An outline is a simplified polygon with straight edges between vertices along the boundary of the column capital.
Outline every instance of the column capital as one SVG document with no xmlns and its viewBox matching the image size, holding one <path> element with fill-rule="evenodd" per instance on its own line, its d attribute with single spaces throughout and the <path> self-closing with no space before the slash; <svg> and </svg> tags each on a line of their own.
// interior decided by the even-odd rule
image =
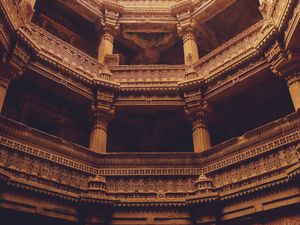
<svg viewBox="0 0 300 225">
<path fill-rule="evenodd" d="M 191 121 L 193 129 L 193 130 L 197 128 L 207 128 L 207 122 L 212 111 L 212 110 L 207 102 L 208 101 L 203 101 L 199 103 L 199 105 L 191 107 L 186 106 L 185 109 L 186 116 L 189 121 Z"/>
<path fill-rule="evenodd" d="M 106 32 L 102 34 L 100 40 L 101 42 L 105 40 L 106 40 L 112 43 L 114 42 L 114 37 L 115 39 L 116 34 L 108 30 L 106 31 L 104 31 Z"/>
<path fill-rule="evenodd" d="M 204 112 L 207 114 L 210 110 L 209 103 L 203 99 L 203 88 L 205 87 L 201 86 L 203 87 L 198 87 L 193 89 L 187 90 L 183 93 L 183 95 L 185 103 L 185 109 L 186 115 L 191 115 L 197 112 L 203 111 Z"/>
<path fill-rule="evenodd" d="M 93 103 L 91 104 L 90 113 L 90 119 L 91 121 L 94 126 L 98 126 L 98 128 L 105 129 L 110 121 L 114 118 L 115 112 L 115 108 L 113 105 L 114 96 L 114 92 L 113 92 L 109 90 L 97 90 L 95 99 Z"/>
<path fill-rule="evenodd" d="M 208 108 L 202 108 L 200 107 L 196 109 L 190 110 L 189 111 L 186 107 L 185 110 L 186 116 L 189 121 L 190 121 L 192 125 L 192 129 L 194 130 L 198 128 L 203 128 L 207 129 L 207 125 L 211 111 L 207 106 L 203 106 Z"/>
<path fill-rule="evenodd" d="M 112 2 L 111 2 L 106 1 L 102 2 L 104 10 L 103 14 L 103 18 L 100 19 L 96 24 L 96 29 L 100 31 L 101 30 L 105 32 L 109 32 L 115 36 L 118 32 L 120 26 L 119 21 L 120 13 L 123 12 L 123 7 L 117 4 L 115 4 Z"/>
<path fill-rule="evenodd" d="M 101 110 L 97 109 L 96 109 L 90 113 L 90 119 L 93 127 L 91 128 L 94 129 L 100 129 L 106 131 L 107 131 L 107 127 L 110 121 L 114 118 L 115 114 L 115 112 L 114 110 L 108 111 L 110 112 L 105 112 Z"/>
<path fill-rule="evenodd" d="M 192 16 L 192 6 L 190 5 L 185 5 L 184 7 L 180 7 L 177 9 L 173 9 L 173 13 L 176 14 L 177 22 L 178 20 L 177 26 L 177 30 L 179 35 L 181 36 L 181 33 L 184 33 L 186 29 L 187 30 L 192 29 L 194 28 L 196 24 L 195 21 Z"/>
<path fill-rule="evenodd" d="M 184 30 L 178 35 L 180 35 L 183 41 L 183 43 L 184 43 L 189 40 L 194 40 L 192 41 L 196 42 L 196 36 L 194 30 L 192 28 L 188 28 Z"/>
</svg>

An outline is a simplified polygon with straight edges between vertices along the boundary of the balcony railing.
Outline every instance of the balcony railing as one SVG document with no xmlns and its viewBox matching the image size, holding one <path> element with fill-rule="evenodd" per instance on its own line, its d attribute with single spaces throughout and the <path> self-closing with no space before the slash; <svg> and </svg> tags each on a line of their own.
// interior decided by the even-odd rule
<svg viewBox="0 0 300 225">
<path fill-rule="evenodd" d="M 289 143 L 273 142 L 283 137 L 293 134 L 292 138 L 290 142 L 300 140 L 300 122 L 299 111 L 250 131 L 239 137 L 234 138 L 213 147 L 207 151 L 200 154 L 183 152 L 179 153 L 174 152 L 168 153 L 158 152 L 160 153 L 148 153 L 144 152 L 140 153 L 122 153 L 96 154 L 86 148 L 27 126 L 2 116 L 0 118 L 0 131 L 2 136 L 34 147 L 38 147 L 47 152 L 67 157 L 90 165 L 99 166 L 103 168 L 111 168 L 133 166 L 137 168 L 146 167 L 152 167 L 163 166 L 167 172 L 169 166 L 171 168 L 178 166 L 185 168 L 193 167 L 198 169 L 194 173 L 199 172 L 199 169 L 224 159 L 233 155 L 243 153 L 265 145 L 267 143 L 274 143 L 269 146 L 265 146 L 261 151 L 267 151 L 276 147 L 276 145 L 280 146 Z"/>
<path fill-rule="evenodd" d="M 299 163 L 297 146 L 300 140 L 300 122 L 299 111 L 285 117 L 248 132 L 241 137 L 235 138 L 212 148 L 204 154 L 186 153 L 124 153 L 94 154 L 85 148 L 31 128 L 2 116 L 0 118 L 0 145 L 4 147 L 0 149 L 0 173 L 3 174 L 3 169 L 12 173 L 13 177 L 17 175 L 19 183 L 30 181 L 30 185 L 36 184 L 43 184 L 43 188 L 47 189 L 47 185 L 64 191 L 58 193 L 76 197 L 72 193 L 87 193 L 95 200 L 101 200 L 108 198 L 117 199 L 126 203 L 128 199 L 138 199 L 142 202 L 157 199 L 180 201 L 187 199 L 192 200 L 206 198 L 208 194 L 215 198 L 225 198 L 247 192 L 253 183 L 261 188 L 266 188 L 270 182 L 288 180 L 289 172 L 286 171 Z M 198 194 L 196 182 L 199 174 L 205 174 L 210 177 L 211 189 L 203 194 Z M 106 191 L 101 194 L 90 188 L 90 181 L 98 182 L 94 175 L 106 176 Z"/>
</svg>

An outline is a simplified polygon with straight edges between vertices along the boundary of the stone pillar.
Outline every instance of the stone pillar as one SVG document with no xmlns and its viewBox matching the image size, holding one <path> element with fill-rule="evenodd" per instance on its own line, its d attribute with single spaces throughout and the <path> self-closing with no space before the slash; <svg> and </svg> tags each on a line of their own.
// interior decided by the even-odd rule
<svg viewBox="0 0 300 225">
<path fill-rule="evenodd" d="M 209 106 L 208 102 L 203 100 L 202 92 L 201 87 L 184 91 L 184 99 L 186 104 L 185 108 L 185 112 L 188 120 L 192 123 L 192 136 L 193 140 L 194 152 L 200 153 L 210 148 L 211 147 L 210 136 L 207 126 L 208 117 L 211 113 L 211 109 Z M 198 86 L 204 85 L 203 83 Z"/>
<path fill-rule="evenodd" d="M 192 31 L 188 30 L 189 31 L 185 31 L 182 35 L 183 44 L 184 58 L 185 64 L 188 65 L 192 64 L 198 61 L 199 59 L 198 48 L 195 35 L 194 34 Z"/>
<path fill-rule="evenodd" d="M 300 73 L 295 75 L 287 77 L 287 83 L 290 94 L 295 110 L 296 111 L 300 109 Z"/>
<path fill-rule="evenodd" d="M 6 97 L 7 91 L 10 81 L 7 77 L 0 77 L 0 112 L 2 111 L 3 105 Z"/>
<path fill-rule="evenodd" d="M 107 128 L 109 121 L 109 117 L 106 113 L 102 112 L 96 111 L 93 116 L 93 123 L 91 131 L 90 138 L 89 148 L 93 151 L 99 153 L 104 153 L 106 152 L 107 138 Z"/>
<path fill-rule="evenodd" d="M 199 153 L 204 151 L 210 148 L 211 147 L 210 136 L 207 126 L 206 121 L 205 122 L 201 112 L 196 112 L 192 119 L 192 134 L 193 140 L 194 152 Z"/>
<path fill-rule="evenodd" d="M 106 32 L 106 33 L 102 35 L 98 50 L 98 61 L 103 64 L 105 59 L 105 56 L 109 54 L 113 54 L 113 48 L 114 36 L 108 32 Z"/>
<path fill-rule="evenodd" d="M 90 139 L 90 146 L 89 144 L 90 149 L 98 153 L 105 153 L 106 151 L 107 137 L 107 128 L 109 123 L 113 118 L 115 114 L 115 110 L 112 104 L 113 104 L 114 97 L 114 93 L 112 90 L 106 89 L 98 89 L 96 93 L 95 101 L 92 105 L 91 118 L 92 125 Z"/>
</svg>

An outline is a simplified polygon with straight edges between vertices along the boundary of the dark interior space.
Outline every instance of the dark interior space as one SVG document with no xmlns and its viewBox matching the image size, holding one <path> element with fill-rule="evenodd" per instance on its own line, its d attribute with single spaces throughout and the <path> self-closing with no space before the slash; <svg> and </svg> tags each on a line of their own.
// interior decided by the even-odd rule
<svg viewBox="0 0 300 225">
<path fill-rule="evenodd" d="M 115 40 L 114 43 L 114 48 L 113 50 L 114 54 L 118 54 L 119 56 L 119 64 L 122 65 L 127 65 L 131 64 L 131 61 L 134 56 L 136 53 L 131 49 L 127 47 L 123 44 L 117 40 Z"/>
<path fill-rule="evenodd" d="M 22 78 L 11 83 L 3 109 L 3 115 L 42 131 L 59 137 L 64 139 L 84 146 L 88 146 L 90 129 L 88 117 L 86 113 L 86 108 L 79 106 L 74 103 L 67 100 L 60 96 L 50 93 Z"/>
<path fill-rule="evenodd" d="M 214 105 L 214 113 L 212 116 L 209 128 L 211 135 L 212 144 L 215 145 L 234 137 L 242 135 L 248 131 L 280 118 L 294 111 L 293 106 L 285 80 L 278 78 L 270 73 L 264 81 L 248 89 L 243 90 L 238 94 L 218 104 Z"/>
<path fill-rule="evenodd" d="M 169 47 L 162 51 L 157 47 L 147 49 L 143 49 L 136 47 L 131 47 L 127 46 L 117 39 L 114 42 L 114 54 L 119 54 L 120 65 L 137 65 L 160 64 L 166 64 L 173 65 L 184 64 L 184 60 L 183 45 L 182 41 L 178 39 L 173 45 Z"/>
<path fill-rule="evenodd" d="M 181 40 L 177 40 L 177 42 L 169 48 L 162 52 L 159 59 L 159 63 L 162 64 L 168 64 L 172 65 L 179 64 L 184 64 L 184 56 L 183 47 L 183 43 Z"/>
<path fill-rule="evenodd" d="M 61 4 L 56 0 L 47 1 L 43 0 L 37 0 L 35 7 L 35 13 L 33 17 L 33 22 L 47 30 L 49 32 L 86 53 L 87 54 L 95 58 L 97 57 L 98 45 L 100 39 L 97 31 L 93 23 L 90 22 L 75 12 L 69 9 L 62 4 Z"/>
<path fill-rule="evenodd" d="M 262 20 L 262 16 L 259 10 L 259 1 L 247 0 L 238 0 L 223 11 L 212 18 L 206 22 L 202 24 L 196 28 L 196 32 L 198 39 L 198 44 L 199 56 L 201 57 L 207 54 L 213 50 L 231 39 L 237 35 L 250 27 L 259 21 Z M 239 13 L 242 11 L 244 13 Z"/>
<path fill-rule="evenodd" d="M 78 223 L 75 223 L 69 222 L 65 220 L 61 220 L 43 216 L 40 216 L 36 214 L 33 216 L 32 214 L 9 210 L 4 209 L 0 209 L 0 217 L 1 219 L 0 224 L 3 225 L 55 225 L 74 225 Z"/>
<path fill-rule="evenodd" d="M 193 152 L 191 124 L 185 119 L 182 111 L 167 111 L 129 113 L 120 111 L 116 113 L 116 118 L 110 123 L 108 131 L 108 151 L 111 152 Z"/>
</svg>

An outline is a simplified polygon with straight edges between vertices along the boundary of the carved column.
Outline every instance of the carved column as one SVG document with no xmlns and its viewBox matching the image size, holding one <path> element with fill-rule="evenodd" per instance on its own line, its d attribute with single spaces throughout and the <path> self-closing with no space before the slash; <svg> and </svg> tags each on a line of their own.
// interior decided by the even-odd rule
<svg viewBox="0 0 300 225">
<path fill-rule="evenodd" d="M 300 70 L 297 74 L 287 77 L 287 83 L 289 90 L 290 94 L 295 110 L 296 111 L 300 109 Z"/>
<path fill-rule="evenodd" d="M 6 97 L 7 91 L 10 81 L 10 79 L 9 78 L 4 76 L 0 76 L 0 112 L 2 111 L 3 105 Z"/>
<path fill-rule="evenodd" d="M 191 29 L 189 29 L 182 33 L 183 47 L 185 64 L 188 65 L 192 64 L 198 61 L 199 59 L 198 48 L 195 35 Z"/>
<path fill-rule="evenodd" d="M 183 42 L 184 60 L 186 65 L 189 65 L 194 63 L 198 61 L 199 58 L 197 42 L 196 43 L 195 29 L 193 29 L 197 26 L 193 18 L 192 13 L 193 9 L 193 5 L 189 3 L 184 6 L 184 8 L 181 4 L 180 7 L 177 7 L 173 8 L 173 13 L 177 15 L 176 16 L 178 21 L 177 27 L 177 31 L 180 37 L 182 38 Z"/>
<path fill-rule="evenodd" d="M 104 112 L 99 111 L 95 111 L 93 117 L 93 123 L 91 131 L 90 139 L 90 143 L 89 145 L 90 149 L 98 153 L 104 153 L 106 152 L 107 138 L 107 126 L 111 119 L 111 116 L 108 114 Z"/>
<path fill-rule="evenodd" d="M 194 112 L 190 119 L 192 123 L 192 134 L 193 140 L 194 152 L 198 152 L 196 153 L 202 152 L 210 148 L 211 147 L 210 136 L 207 126 L 207 123 L 205 119 L 204 118 L 204 111 L 202 110 L 197 111 L 199 112 Z"/>
<path fill-rule="evenodd" d="M 113 54 L 113 49 L 114 37 L 111 33 L 107 32 L 102 35 L 98 50 L 98 60 L 100 63 L 104 63 L 105 56 L 108 55 Z"/>
<path fill-rule="evenodd" d="M 89 145 L 90 149 L 98 153 L 105 153 L 106 151 L 107 139 L 107 129 L 109 122 L 113 119 L 115 111 L 114 112 L 114 107 L 112 106 L 114 95 L 114 93 L 108 90 L 99 90 L 98 89 L 95 103 L 92 105 L 91 118 L 92 125 L 90 137 L 90 143 Z"/>
<path fill-rule="evenodd" d="M 194 152 L 198 152 L 196 153 L 202 152 L 210 148 L 211 147 L 210 136 L 207 125 L 208 117 L 208 115 L 210 111 L 207 102 L 203 101 L 202 97 L 201 96 L 201 91 L 200 89 L 197 89 L 193 90 L 185 91 L 184 96 L 186 104 L 185 111 L 187 118 L 191 121 L 192 125 L 192 134 L 193 140 Z"/>
<path fill-rule="evenodd" d="M 104 15 L 103 20 L 100 21 L 99 25 L 97 25 L 98 30 L 102 33 L 100 42 L 98 50 L 98 61 L 101 63 L 105 63 L 105 56 L 108 55 L 112 55 L 113 53 L 113 47 L 114 39 L 119 29 L 119 18 L 120 14 L 123 10 L 123 7 L 122 7 L 118 4 L 112 1 L 103 1 L 102 5 L 104 9 Z"/>
</svg>

